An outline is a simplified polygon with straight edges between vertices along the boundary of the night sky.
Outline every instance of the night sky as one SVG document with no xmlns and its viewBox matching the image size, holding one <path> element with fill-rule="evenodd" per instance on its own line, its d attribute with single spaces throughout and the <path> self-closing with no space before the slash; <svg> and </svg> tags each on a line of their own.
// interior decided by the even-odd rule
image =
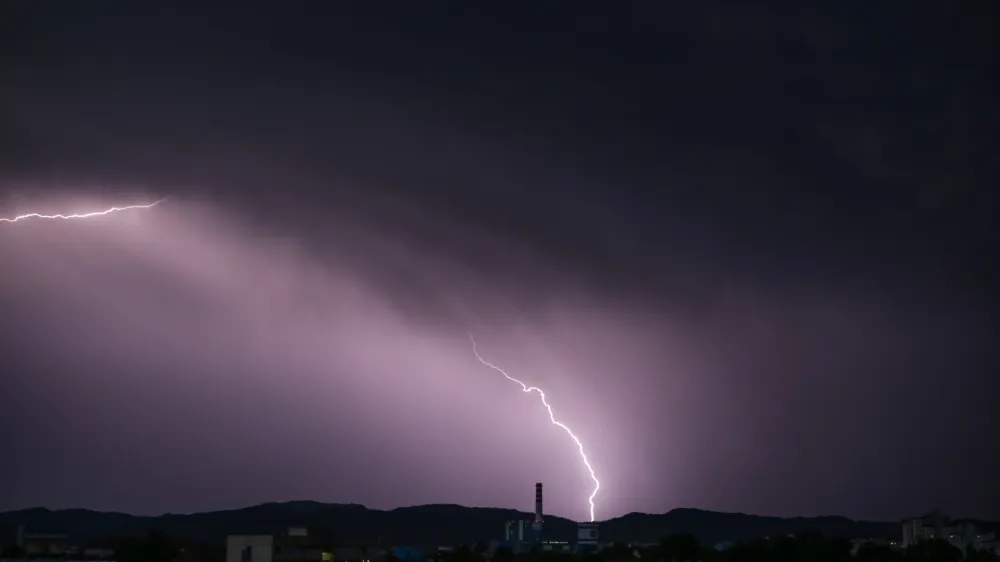
<svg viewBox="0 0 1000 562">
<path fill-rule="evenodd" d="M 485 359 L 546 392 L 557 416 L 580 436 L 600 481 L 596 518 L 688 507 L 783 516 L 829 514 L 892 520 L 938 507 L 955 516 L 1000 518 L 998 354 L 998 129 L 994 6 L 989 2 L 839 2 L 827 9 L 800 2 L 489 3 L 261 2 L 20 2 L 0 2 L 0 215 L 87 212 L 169 198 L 156 207 L 83 220 L 0 223 L 0 438 L 0 509 L 77 507 L 151 514 L 233 508 L 269 501 L 308 499 L 383 508 L 435 502 L 532 510 L 534 481 L 546 482 L 547 513 L 585 520 L 591 483 L 568 436 L 551 424 L 539 400 L 475 360 L 468 331 Z"/>
</svg>

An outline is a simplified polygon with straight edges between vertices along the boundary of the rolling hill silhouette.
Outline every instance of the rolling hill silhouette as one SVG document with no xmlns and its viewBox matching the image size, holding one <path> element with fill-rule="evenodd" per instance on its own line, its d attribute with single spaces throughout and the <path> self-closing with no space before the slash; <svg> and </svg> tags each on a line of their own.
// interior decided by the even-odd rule
<svg viewBox="0 0 1000 562">
<path fill-rule="evenodd" d="M 346 541 L 380 541 L 384 544 L 449 544 L 503 538 L 505 520 L 530 519 L 532 514 L 509 509 L 491 508 L 474 508 L 445 504 L 416 506 L 384 510 L 369 509 L 359 504 L 328 504 L 310 501 L 261 504 L 241 509 L 188 514 L 168 514 L 152 517 L 80 509 L 52 510 L 37 508 L 0 513 L 0 544 L 13 542 L 17 526 L 25 525 L 27 532 L 61 532 L 69 534 L 74 543 L 103 537 L 141 535 L 151 528 L 157 528 L 172 536 L 198 541 L 223 542 L 227 534 L 272 534 L 290 526 L 304 526 Z M 675 509 L 663 514 L 632 513 L 600 523 L 603 540 L 654 542 L 674 533 L 692 533 L 705 543 L 727 540 L 736 541 L 810 531 L 817 531 L 829 536 L 852 538 L 872 537 L 899 538 L 899 523 L 855 521 L 842 517 L 784 518 L 688 509 Z M 550 515 L 546 520 L 546 531 L 552 540 L 571 540 L 575 534 L 576 522 Z"/>
</svg>

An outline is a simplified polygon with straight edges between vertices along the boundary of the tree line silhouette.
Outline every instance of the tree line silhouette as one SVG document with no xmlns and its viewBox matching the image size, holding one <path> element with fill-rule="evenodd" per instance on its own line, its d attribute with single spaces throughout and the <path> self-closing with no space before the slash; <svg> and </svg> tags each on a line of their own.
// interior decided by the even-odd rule
<svg viewBox="0 0 1000 562">
<path fill-rule="evenodd" d="M 963 560 L 962 551 L 943 540 L 932 540 L 919 543 L 905 550 L 892 548 L 883 544 L 871 543 L 856 547 L 847 539 L 829 539 L 819 534 L 814 534 L 762 539 L 733 545 L 721 550 L 700 543 L 694 535 L 679 534 L 666 537 L 656 546 L 634 547 L 619 542 L 596 552 L 572 553 L 545 551 L 517 554 L 503 547 L 491 552 L 484 543 L 463 546 L 449 552 L 428 555 L 428 560 L 435 562 L 839 562 L 958 562 Z M 177 562 L 185 550 L 163 532 L 151 530 L 144 536 L 121 539 L 116 551 L 115 562 Z M 199 562 L 222 562 L 225 558 L 224 549 L 207 544 L 191 553 L 191 545 L 187 545 L 188 555 L 186 559 Z M 968 562 L 1000 562 L 1000 556 L 993 552 L 970 550 L 964 558 Z M 2 558 L 22 558 L 24 553 L 12 545 L 3 549 Z M 396 562 L 389 553 L 383 562 Z"/>
<path fill-rule="evenodd" d="M 830 539 L 818 534 L 805 534 L 794 536 L 761 539 L 749 542 L 736 544 L 720 550 L 701 544 L 693 534 L 680 534 L 667 537 L 656 546 L 636 548 L 620 543 L 593 553 L 567 553 L 546 551 L 518 554 L 502 548 L 490 554 L 474 547 L 463 547 L 437 557 L 437 562 L 479 562 L 485 559 L 494 562 L 775 562 L 958 562 L 963 560 L 963 551 L 943 540 L 924 541 L 904 550 L 876 543 L 862 544 L 857 547 L 848 539 Z M 970 551 L 964 560 L 972 562 L 1000 562 L 1000 557 L 993 552 Z"/>
</svg>

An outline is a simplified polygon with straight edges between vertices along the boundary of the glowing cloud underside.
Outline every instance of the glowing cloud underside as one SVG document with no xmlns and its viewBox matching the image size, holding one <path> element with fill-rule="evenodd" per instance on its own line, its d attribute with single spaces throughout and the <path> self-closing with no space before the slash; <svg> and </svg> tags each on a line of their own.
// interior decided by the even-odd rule
<svg viewBox="0 0 1000 562">
<path fill-rule="evenodd" d="M 588 498 L 590 517 L 591 522 L 595 521 L 595 507 L 594 500 L 600 488 L 600 483 L 586 455 L 581 441 L 568 426 L 556 420 L 551 406 L 547 401 L 544 391 L 537 387 L 530 387 L 521 381 L 509 375 L 502 369 L 485 360 L 479 353 L 475 341 L 471 333 L 469 335 L 476 358 L 484 365 L 498 372 L 511 381 L 521 386 L 523 393 L 537 392 L 549 415 L 551 423 L 563 429 L 576 444 L 582 461 L 594 483 L 594 488 Z M 95 218 L 119 212 L 134 210 L 149 209 L 165 201 L 165 198 L 151 203 L 109 208 L 105 210 L 71 214 L 56 214 L 48 215 L 37 213 L 30 213 L 8 218 L 0 218 L 1 223 L 14 223 L 31 219 L 65 220 Z"/>
<path fill-rule="evenodd" d="M 63 220 L 92 218 L 106 215 L 118 212 L 141 209 L 150 209 L 165 200 L 161 199 L 152 203 L 119 207 L 112 207 L 106 210 L 76 214 L 62 215 L 64 214 L 45 215 L 37 213 L 31 213 L 18 216 L 11 218 L 0 218 L 0 222 L 13 223 L 30 219 L 59 219 Z"/>
<path fill-rule="evenodd" d="M 561 428 L 570 436 L 577 446 L 581 459 L 594 483 L 594 488 L 588 499 L 590 511 L 590 521 L 595 522 L 595 507 L 594 500 L 600 488 L 600 483 L 585 453 L 583 445 L 579 438 L 575 435 L 569 427 L 556 420 L 551 405 L 547 402 L 545 393 L 538 387 L 530 387 L 521 381 L 508 375 L 504 370 L 486 361 L 478 352 L 475 339 L 469 334 L 475 356 L 484 365 L 500 373 L 507 379 L 520 385 L 524 393 L 537 392 L 549 415 L 551 423 Z"/>
</svg>

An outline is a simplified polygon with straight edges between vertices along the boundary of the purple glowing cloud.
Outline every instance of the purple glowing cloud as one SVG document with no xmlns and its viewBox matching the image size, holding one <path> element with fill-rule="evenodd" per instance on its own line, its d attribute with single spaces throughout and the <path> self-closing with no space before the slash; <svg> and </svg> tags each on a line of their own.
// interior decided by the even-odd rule
<svg viewBox="0 0 1000 562">
<path fill-rule="evenodd" d="M 2 508 L 79 506 L 142 513 L 185 512 L 291 499 L 362 503 L 375 508 L 442 502 L 531 510 L 534 481 L 547 482 L 549 514 L 584 520 L 592 516 L 579 491 L 597 489 L 589 471 L 580 471 L 579 446 L 551 427 L 550 413 L 534 400 L 519 400 L 504 377 L 478 376 L 484 367 L 469 350 L 467 333 L 472 331 L 509 373 L 533 373 L 528 384 L 558 398 L 558 415 L 600 467 L 600 495 L 590 495 L 602 517 L 683 506 L 784 514 L 814 513 L 807 492 L 822 482 L 829 491 L 852 469 L 883 479 L 900 467 L 882 459 L 884 448 L 907 445 L 911 427 L 882 416 L 884 400 L 900 385 L 915 386 L 905 373 L 918 357 L 906 347 L 918 325 L 866 288 L 805 285 L 778 292 L 737 281 L 700 306 L 677 306 L 597 289 L 534 251 L 431 214 L 382 212 L 373 219 L 339 209 L 314 233 L 295 221 L 262 224 L 239 208 L 172 197 L 170 205 L 100 221 L 24 221 L 0 231 L 0 296 L 10 328 L 3 336 L 20 354 L 1 384 L 5 395 L 17 396 L 16 407 L 0 413 L 9 427 L 32 427 L 32 437 L 13 444 L 14 474 Z M 874 418 L 897 441 L 855 439 L 849 430 L 822 435 L 803 429 L 855 424 L 867 432 Z M 936 319 L 936 341 L 948 341 L 945 329 L 965 320 L 960 307 L 923 303 Z M 868 514 L 857 497 L 838 487 L 824 511 Z M 965 398 L 968 388 L 956 383 L 933 393 L 937 400 Z M 767 494 L 779 481 L 800 486 L 785 498 Z M 483 267 L 464 258 L 468 254 L 489 256 L 505 267 Z M 866 372 L 864 394 L 841 374 Z M 951 341 L 956 356 L 947 367 L 958 369 L 965 341 Z M 788 450 L 798 451 L 794 466 L 775 461 Z M 79 200 L 73 208 L 108 208 Z M 888 352 L 873 356 L 872 341 Z"/>
<path fill-rule="evenodd" d="M 447 501 L 493 505 L 534 479 L 562 480 L 567 490 L 551 497 L 553 509 L 571 514 L 577 511 L 568 500 L 574 480 L 559 473 L 575 471 L 564 443 L 552 442 L 541 430 L 537 411 L 515 399 L 480 401 L 489 394 L 471 373 L 478 363 L 470 363 L 461 344 L 462 327 L 471 326 L 488 334 L 497 330 L 468 312 L 477 295 L 509 311 L 502 292 L 477 290 L 478 278 L 461 279 L 462 270 L 439 263 L 436 271 L 407 251 L 395 252 L 370 232 L 361 238 L 379 250 L 376 263 L 396 263 L 418 275 L 449 276 L 453 290 L 433 293 L 462 301 L 462 307 L 445 307 L 447 320 L 429 323 L 412 296 L 393 297 L 383 278 L 365 276 L 363 265 L 338 256 L 318 256 L 296 240 L 263 234 L 207 207 L 180 203 L 133 222 L 108 221 L 84 230 L 68 225 L 12 230 L 0 248 L 19 263 L 18 274 L 7 280 L 10 288 L 39 310 L 30 324 L 59 339 L 60 357 L 88 368 L 101 364 L 117 386 L 133 388 L 132 393 L 146 394 L 131 381 L 114 373 L 144 372 L 142 384 L 156 389 L 174 383 L 222 392 L 215 383 L 187 378 L 179 372 L 203 372 L 213 365 L 222 368 L 207 378 L 268 387 L 276 383 L 303 386 L 310 403 L 327 388 L 350 400 L 335 399 L 330 408 L 354 408 L 350 404 L 379 403 L 396 411 L 389 419 L 360 410 L 353 416 L 373 434 L 389 438 L 400 432 L 391 420 L 406 420 L 406 434 L 441 432 L 438 420 L 420 422 L 422 408 L 414 409 L 413 399 L 450 419 L 481 420 L 448 430 L 471 444 L 483 438 L 503 442 L 494 429 L 509 424 L 509 413 L 518 411 L 520 433 L 537 437 L 503 447 L 518 462 L 546 458 L 540 465 L 552 467 L 502 484 L 507 493 L 463 500 L 444 490 L 411 499 L 413 503 Z M 415 472 L 430 474 L 449 470 L 418 455 Z M 531 332 L 508 319 L 504 330 L 522 340 Z M 525 367 L 540 350 L 535 342 L 535 351 L 514 343 Z M 143 418 L 169 415 L 154 406 L 133 413 Z M 296 412 L 286 424 L 328 414 Z M 473 399 L 468 407 L 450 398 L 457 391 Z M 98 212 L 73 215 L 22 215 L 44 217 L 93 217 Z M 360 495 L 341 499 L 373 504 L 372 498 Z M 172 375 L 161 373 L 164 363 L 180 369 Z M 226 423 L 203 417 L 198 423 L 212 426 Z M 483 476 L 490 469 L 476 468 L 469 471 Z M 231 378 L 234 368 L 245 373 L 237 379 Z M 488 455 L 489 462 L 510 463 Z M 593 493 L 588 516 L 594 517 Z M 340 440 L 333 429 L 330 440 Z M 255 496 L 262 501 L 275 496 Z"/>
</svg>

